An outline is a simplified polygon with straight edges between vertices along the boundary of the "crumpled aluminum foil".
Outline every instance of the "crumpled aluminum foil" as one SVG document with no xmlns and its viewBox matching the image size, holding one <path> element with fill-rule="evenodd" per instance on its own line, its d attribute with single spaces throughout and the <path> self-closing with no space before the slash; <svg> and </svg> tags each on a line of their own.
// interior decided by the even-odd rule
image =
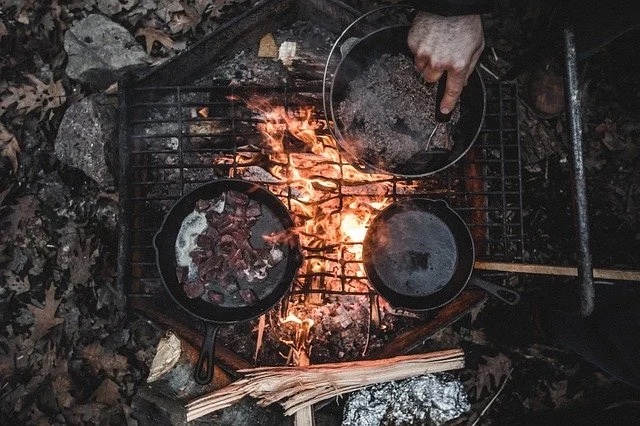
<svg viewBox="0 0 640 426">
<path fill-rule="evenodd" d="M 430 374 L 404 380 L 378 384 L 350 394 L 344 410 L 342 426 L 359 426 L 396 425 L 403 424 L 440 425 L 461 415 L 471 409 L 462 383 L 451 374 L 442 373 L 440 374 Z"/>
</svg>

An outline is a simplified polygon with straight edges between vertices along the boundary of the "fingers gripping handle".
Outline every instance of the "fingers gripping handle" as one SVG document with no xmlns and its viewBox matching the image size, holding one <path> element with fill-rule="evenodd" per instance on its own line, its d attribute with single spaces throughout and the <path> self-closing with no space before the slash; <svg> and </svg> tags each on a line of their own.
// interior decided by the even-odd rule
<svg viewBox="0 0 640 426">
<path fill-rule="evenodd" d="M 446 91 L 447 77 L 447 72 L 445 71 L 442 75 L 437 84 L 436 100 L 435 105 L 435 116 L 436 122 L 445 123 L 449 121 L 451 117 L 452 112 L 446 113 L 448 114 L 443 114 L 440 110 L 442 100 Z"/>
<path fill-rule="evenodd" d="M 214 372 L 214 361 L 216 336 L 219 328 L 219 325 L 208 323 L 206 325 L 206 332 L 198 361 L 196 365 L 195 374 L 195 379 L 198 384 L 203 385 L 207 385 L 213 380 Z"/>
</svg>

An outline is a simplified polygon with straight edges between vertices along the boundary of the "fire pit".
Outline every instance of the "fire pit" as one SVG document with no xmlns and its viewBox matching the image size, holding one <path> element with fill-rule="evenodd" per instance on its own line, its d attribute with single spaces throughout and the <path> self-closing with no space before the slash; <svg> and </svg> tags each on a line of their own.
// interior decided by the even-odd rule
<svg viewBox="0 0 640 426">
<path fill-rule="evenodd" d="M 259 365 L 286 364 L 296 365 L 363 358 L 374 352 L 382 352 L 392 337 L 421 323 L 425 317 L 394 310 L 375 294 L 368 285 L 362 261 L 362 243 L 368 224 L 379 211 L 392 202 L 411 195 L 445 200 L 458 212 L 472 230 L 479 260 L 522 261 L 522 187 L 516 111 L 517 93 L 516 85 L 493 82 L 487 77 L 487 111 L 484 126 L 475 146 L 461 162 L 441 173 L 421 179 L 407 180 L 387 175 L 366 173 L 345 162 L 330 133 L 322 109 L 321 74 L 324 60 L 338 29 L 356 12 L 335 1 L 309 0 L 298 3 L 267 1 L 238 18 L 218 32 L 176 59 L 136 82 L 121 85 L 120 195 L 123 215 L 120 227 L 118 283 L 132 302 L 143 299 L 170 316 L 156 267 L 151 241 L 164 216 L 178 198 L 194 187 L 219 177 L 237 177 L 265 186 L 280 198 L 293 215 L 304 257 L 290 296 L 280 308 L 250 326 L 239 326 L 220 331 L 220 339 L 226 346 L 246 358 L 254 357 Z M 271 59 L 256 59 L 257 40 L 272 31 L 278 41 L 296 41 L 300 48 L 293 65 L 287 68 Z M 233 80 L 232 85 L 215 82 L 221 77 Z M 198 324 L 185 317 L 184 325 L 194 328 Z M 252 67 L 258 70 L 252 74 L 228 70 L 247 70 Z M 219 59 L 206 65 L 206 55 Z M 196 59 L 187 67 L 189 57 Z"/>
</svg>

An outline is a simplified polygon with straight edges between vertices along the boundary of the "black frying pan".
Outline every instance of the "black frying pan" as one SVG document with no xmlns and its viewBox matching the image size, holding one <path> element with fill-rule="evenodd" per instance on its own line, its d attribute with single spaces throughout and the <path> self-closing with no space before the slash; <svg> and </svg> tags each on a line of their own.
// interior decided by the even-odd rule
<svg viewBox="0 0 640 426">
<path fill-rule="evenodd" d="M 453 150 L 429 155 L 425 152 L 418 154 L 406 163 L 394 166 L 385 164 L 384 160 L 372 154 L 361 158 L 349 143 L 349 130 L 345 129 L 337 111 L 340 104 L 348 95 L 349 85 L 353 78 L 364 73 L 369 66 L 377 61 L 380 56 L 386 53 L 393 54 L 402 53 L 413 60 L 413 55 L 406 44 L 410 26 L 401 25 L 388 27 L 375 31 L 344 48 L 343 57 L 336 69 L 331 86 L 330 93 L 329 112 L 332 124 L 331 129 L 340 146 L 354 162 L 363 162 L 369 169 L 402 177 L 418 177 L 430 175 L 451 166 L 466 154 L 471 147 L 479 133 L 485 115 L 485 89 L 478 70 L 473 71 L 460 97 L 460 120 L 451 129 L 450 135 L 453 142 Z M 423 136 L 427 140 L 430 133 L 426 132 Z"/>
<path fill-rule="evenodd" d="M 294 223 L 287 209 L 277 197 L 266 189 L 247 181 L 232 179 L 220 179 L 200 186 L 179 199 L 166 216 L 160 229 L 154 238 L 157 264 L 164 286 L 174 301 L 182 308 L 206 322 L 206 334 L 195 371 L 195 379 L 200 384 L 208 384 L 213 378 L 213 365 L 216 334 L 220 325 L 248 320 L 263 314 L 279 302 L 288 292 L 302 260 L 297 239 L 290 239 L 289 244 L 280 245 L 285 258 L 268 271 L 268 277 L 263 281 L 251 284 L 239 282 L 240 288 L 252 288 L 257 295 L 258 301 L 251 306 L 239 300 L 231 301 L 229 306 L 211 304 L 199 298 L 191 299 L 185 294 L 176 274 L 177 265 L 175 251 L 176 240 L 184 218 L 194 211 L 196 202 L 201 199 L 212 199 L 227 191 L 232 190 L 243 193 L 261 205 L 262 213 L 251 229 L 252 235 L 251 243 L 257 248 L 262 236 L 280 232 L 293 228 Z"/>
<path fill-rule="evenodd" d="M 393 203 L 375 217 L 366 233 L 363 249 L 364 265 L 369 281 L 378 293 L 394 307 L 417 311 L 435 309 L 451 301 L 469 284 L 480 287 L 509 304 L 516 304 L 519 299 L 518 293 L 490 283 L 472 275 L 474 262 L 474 248 L 472 236 L 467 226 L 457 213 L 451 209 L 445 201 L 420 198 L 410 198 Z"/>
</svg>

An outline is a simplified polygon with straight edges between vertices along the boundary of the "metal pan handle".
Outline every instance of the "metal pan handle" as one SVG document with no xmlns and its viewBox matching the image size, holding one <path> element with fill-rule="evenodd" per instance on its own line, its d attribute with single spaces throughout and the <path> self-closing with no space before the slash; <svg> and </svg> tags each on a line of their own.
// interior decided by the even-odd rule
<svg viewBox="0 0 640 426">
<path fill-rule="evenodd" d="M 209 322 L 207 322 L 205 336 L 195 370 L 195 379 L 198 384 L 203 385 L 207 385 L 213 380 L 214 374 L 214 367 L 215 345 L 216 337 L 220 326 Z"/>
<path fill-rule="evenodd" d="M 473 285 L 482 289 L 486 291 L 498 299 L 510 305 L 515 305 L 520 301 L 520 296 L 518 292 L 511 290 L 495 284 L 489 282 L 472 275 L 468 285 Z"/>
</svg>

